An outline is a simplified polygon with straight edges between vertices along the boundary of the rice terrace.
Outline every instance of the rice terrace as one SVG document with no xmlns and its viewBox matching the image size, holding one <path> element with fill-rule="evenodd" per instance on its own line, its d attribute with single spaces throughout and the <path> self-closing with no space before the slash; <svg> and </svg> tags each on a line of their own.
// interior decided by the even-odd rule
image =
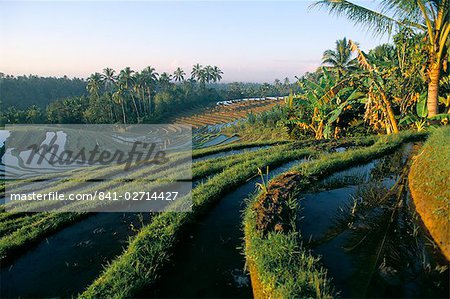
<svg viewBox="0 0 450 299">
<path fill-rule="evenodd" d="M 60 2 L 1 2 L 2 26 L 5 30 L 0 53 L 0 298 L 450 298 L 450 221 L 450 0 L 390 0 L 368 1 L 322 0 L 279 2 L 274 1 Z"/>
</svg>

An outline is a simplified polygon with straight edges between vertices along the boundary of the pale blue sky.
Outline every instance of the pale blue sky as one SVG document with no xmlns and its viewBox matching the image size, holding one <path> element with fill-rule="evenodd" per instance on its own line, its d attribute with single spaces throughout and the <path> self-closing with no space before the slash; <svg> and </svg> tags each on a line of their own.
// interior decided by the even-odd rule
<svg viewBox="0 0 450 299">
<path fill-rule="evenodd" d="M 334 46 L 335 40 L 345 36 L 359 42 L 363 49 L 369 49 L 385 41 L 374 37 L 345 20 L 330 16 L 325 11 L 309 10 L 310 1 L 301 1 L 193 2 L 184 1 L 162 2 L 149 1 L 131 2 L 94 2 L 88 1 L 60 2 L 0 2 L 0 71 L 9 74 L 31 74 L 59 76 L 63 75 L 83 77 L 107 67 L 118 69 L 129 66 L 137 71 L 151 64 L 160 72 L 167 71 L 171 72 L 179 65 L 189 72 L 193 63 L 217 65 L 224 71 L 224 81 L 272 82 L 276 78 L 292 77 L 315 69 L 319 64 L 323 51 Z M 363 1 L 364 5 L 372 7 L 377 6 L 371 1 Z"/>
</svg>

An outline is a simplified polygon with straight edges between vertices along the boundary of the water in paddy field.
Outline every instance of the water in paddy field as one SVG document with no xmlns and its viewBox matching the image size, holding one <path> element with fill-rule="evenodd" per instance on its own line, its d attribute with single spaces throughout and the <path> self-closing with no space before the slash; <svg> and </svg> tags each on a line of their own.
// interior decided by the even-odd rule
<svg viewBox="0 0 450 299">
<path fill-rule="evenodd" d="M 235 190 L 224 196 L 217 204 L 213 206 L 201 220 L 187 228 L 185 237 L 178 244 L 171 261 L 172 266 L 165 272 L 157 283 L 143 290 L 137 297 L 170 298 L 252 298 L 252 292 L 249 275 L 245 270 L 245 259 L 243 252 L 242 212 L 245 206 L 245 201 L 256 189 L 256 183 L 262 181 L 259 177 L 250 180 Z M 271 178 L 287 170 L 303 160 L 291 162 L 270 171 Z"/>
<path fill-rule="evenodd" d="M 228 156 L 244 153 L 248 152 L 252 152 L 258 150 L 269 148 L 272 145 L 267 145 L 263 146 L 257 146 L 234 150 L 223 151 L 213 154 L 193 159 L 193 162 L 198 162 L 210 159 Z M 276 146 L 278 145 L 274 145 L 272 146 Z"/>
<path fill-rule="evenodd" d="M 311 192 L 301 195 L 298 223 L 305 245 L 312 249 L 313 254 L 322 256 L 321 264 L 328 270 L 328 274 L 341 297 L 350 298 L 372 297 L 385 298 L 449 298 L 449 276 L 448 263 L 443 259 L 427 233 L 413 207 L 407 185 L 408 159 L 415 146 L 410 144 L 397 152 L 365 165 L 336 173 L 318 183 Z"/>
<path fill-rule="evenodd" d="M 128 245 L 128 238 L 136 233 L 141 228 L 143 223 L 148 223 L 152 215 L 148 213 L 98 213 L 68 227 L 47 238 L 36 246 L 31 246 L 29 250 L 10 264 L 2 266 L 0 274 L 0 298 L 16 298 L 20 297 L 35 298 L 61 297 L 69 298 L 83 291 L 100 273 L 106 265 L 122 252 Z"/>
</svg>

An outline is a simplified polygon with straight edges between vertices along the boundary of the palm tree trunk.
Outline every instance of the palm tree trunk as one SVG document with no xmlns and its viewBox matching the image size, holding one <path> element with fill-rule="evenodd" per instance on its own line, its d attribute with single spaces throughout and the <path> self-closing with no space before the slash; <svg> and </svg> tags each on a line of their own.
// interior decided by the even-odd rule
<svg viewBox="0 0 450 299">
<path fill-rule="evenodd" d="M 126 125 L 126 115 L 124 107 L 124 105 L 123 100 L 121 104 L 122 109 L 123 117 L 124 124 Z"/>
<path fill-rule="evenodd" d="M 386 109 L 386 111 L 388 115 L 392 129 L 393 133 L 396 134 L 399 132 L 396 118 L 390 103 L 386 96 L 384 92 L 382 91 L 381 93 L 382 99 L 385 105 Z"/>
<path fill-rule="evenodd" d="M 152 103 L 151 94 L 151 89 L 149 88 L 147 88 L 148 94 L 148 107 L 149 105 L 148 110 L 149 114 L 153 113 L 152 112 L 153 107 Z"/>
<path fill-rule="evenodd" d="M 140 97 L 141 101 L 140 103 L 142 114 L 145 115 L 146 111 L 146 105 L 145 94 L 145 90 L 143 87 L 140 91 Z"/>
<path fill-rule="evenodd" d="M 138 109 L 136 104 L 135 97 L 134 98 L 133 94 L 130 93 L 132 100 L 134 108 L 136 112 L 136 114 L 138 119 L 140 118 Z"/>
<path fill-rule="evenodd" d="M 439 90 L 440 68 L 440 63 L 436 63 L 431 66 L 430 76 L 430 80 L 428 84 L 428 96 L 427 100 L 428 116 L 429 118 L 434 116 L 439 113 L 438 112 L 438 100 Z"/>
</svg>

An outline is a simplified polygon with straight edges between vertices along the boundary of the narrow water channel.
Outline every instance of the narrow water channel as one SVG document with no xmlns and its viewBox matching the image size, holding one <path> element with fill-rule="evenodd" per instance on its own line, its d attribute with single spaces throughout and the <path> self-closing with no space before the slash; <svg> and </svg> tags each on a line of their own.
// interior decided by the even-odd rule
<svg viewBox="0 0 450 299">
<path fill-rule="evenodd" d="M 170 298 L 252 298 L 252 293 L 249 276 L 245 270 L 245 260 L 242 247 L 243 235 L 241 224 L 242 211 L 245 205 L 245 199 L 256 190 L 256 183 L 260 182 L 261 178 L 253 178 L 222 198 L 203 218 L 189 228 L 187 234 L 178 245 L 174 253 L 171 265 L 155 285 L 143 290 L 137 297 Z M 298 160 L 269 171 L 271 178 L 291 168 L 295 164 L 300 163 L 304 160 Z"/>
<path fill-rule="evenodd" d="M 271 145 L 268 145 L 264 146 L 258 146 L 245 148 L 241 149 L 233 150 L 222 151 L 218 153 L 212 154 L 205 156 L 193 159 L 192 162 L 196 162 L 203 161 L 210 159 L 228 156 L 244 153 L 249 152 L 265 149 L 271 146 Z M 277 146 L 275 145 L 273 145 L 273 146 Z"/>
<path fill-rule="evenodd" d="M 322 256 L 322 263 L 342 297 L 349 298 L 375 297 L 380 298 L 449 298 L 449 278 L 448 263 L 444 261 L 427 233 L 414 209 L 407 186 L 407 178 L 409 157 L 415 146 L 410 143 L 396 153 L 364 165 L 336 173 L 320 182 L 308 193 L 301 195 L 298 225 L 304 241 L 312 250 L 314 254 Z"/>
<path fill-rule="evenodd" d="M 84 290 L 99 274 L 105 265 L 119 255 L 127 245 L 128 238 L 136 234 L 139 228 L 150 221 L 151 214 L 125 213 L 97 213 L 58 232 L 44 240 L 8 265 L 2 265 L 0 272 L 0 280 L 1 284 L 0 297 L 71 297 Z M 235 150 L 204 157 L 205 159 L 236 154 L 249 150 L 257 150 L 264 147 L 256 147 L 249 149 Z M 192 182 L 194 186 L 201 181 Z"/>
<path fill-rule="evenodd" d="M 81 292 L 97 277 L 105 265 L 119 255 L 128 244 L 128 238 L 135 234 L 145 224 L 149 222 L 151 217 L 151 213 L 98 213 L 51 236 L 21 256 L 10 265 L 2 265 L 0 273 L 0 298 L 16 298 L 20 297 L 35 298 L 41 298 L 58 297 L 69 298 Z"/>
</svg>

